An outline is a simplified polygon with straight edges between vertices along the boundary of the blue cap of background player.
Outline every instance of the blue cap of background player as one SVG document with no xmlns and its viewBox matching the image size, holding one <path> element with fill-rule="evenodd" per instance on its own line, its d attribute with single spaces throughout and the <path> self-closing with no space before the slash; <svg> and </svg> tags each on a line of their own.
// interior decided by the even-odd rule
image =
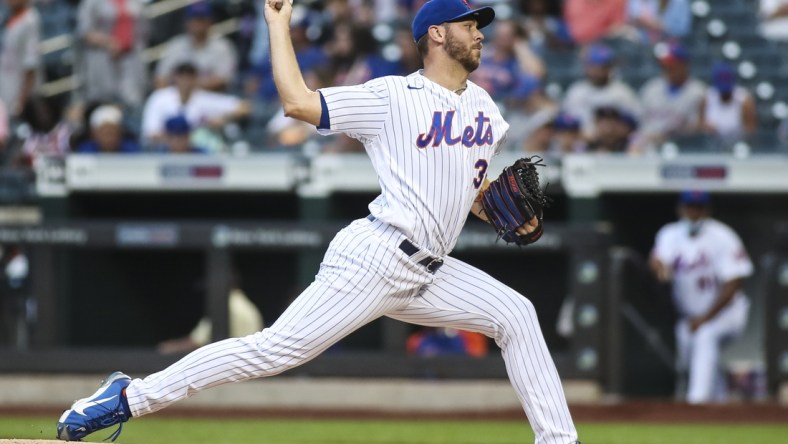
<svg viewBox="0 0 788 444">
<path fill-rule="evenodd" d="M 188 135 L 191 130 L 191 126 L 185 116 L 181 115 L 177 115 L 167 119 L 165 122 L 165 129 L 167 134 L 174 135 Z"/>
<path fill-rule="evenodd" d="M 583 59 L 586 64 L 598 66 L 603 65 L 608 65 L 614 62 L 616 55 L 611 47 L 601 44 L 594 44 L 587 49 Z"/>
<path fill-rule="evenodd" d="M 211 5 L 206 1 L 199 1 L 188 6 L 186 10 L 186 19 L 205 18 L 213 18 L 213 13 Z"/>
<path fill-rule="evenodd" d="M 685 190 L 680 194 L 679 199 L 679 203 L 683 205 L 698 206 L 703 206 L 701 207 L 709 206 L 711 202 L 711 197 L 709 193 L 705 191 L 695 190 Z"/>
<path fill-rule="evenodd" d="M 526 99 L 541 88 L 541 83 L 539 79 L 533 76 L 526 74 L 518 74 L 517 77 L 515 86 L 510 93 L 510 97 L 514 99 Z"/>
<path fill-rule="evenodd" d="M 560 112 L 555 118 L 553 122 L 553 129 L 561 131 L 578 131 L 580 128 L 580 122 L 577 118 L 570 114 L 565 112 Z"/>
<path fill-rule="evenodd" d="M 416 15 L 412 23 L 412 32 L 414 41 L 418 42 L 428 31 L 430 27 L 449 22 L 462 21 L 466 19 L 472 18 L 477 21 L 477 27 L 480 29 L 488 25 L 494 20 L 495 13 L 492 7 L 484 7 L 473 9 L 467 0 L 430 0 L 422 6 Z"/>
<path fill-rule="evenodd" d="M 736 72 L 732 66 L 723 62 L 721 62 L 714 65 L 712 72 L 712 83 L 719 92 L 723 94 L 727 94 L 733 91 L 736 81 Z"/>
</svg>

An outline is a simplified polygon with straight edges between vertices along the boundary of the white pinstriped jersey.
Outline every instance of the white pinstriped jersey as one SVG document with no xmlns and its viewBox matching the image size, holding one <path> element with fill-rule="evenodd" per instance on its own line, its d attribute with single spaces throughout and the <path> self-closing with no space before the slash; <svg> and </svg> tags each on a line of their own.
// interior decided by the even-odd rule
<svg viewBox="0 0 788 444">
<path fill-rule="evenodd" d="M 509 126 L 486 91 L 469 81 L 467 89 L 459 95 L 428 79 L 419 71 L 406 77 L 390 76 L 372 80 L 362 85 L 321 89 L 330 121 L 329 128 L 319 130 L 321 134 L 344 133 L 363 143 L 379 178 L 381 193 L 368 207 L 376 218 L 397 228 L 414 243 L 434 256 L 442 257 L 450 253 L 464 224 L 484 178 L 491 158 L 501 150 Z"/>
<path fill-rule="evenodd" d="M 753 265 L 738 235 L 727 225 L 713 218 L 709 218 L 704 221 L 699 233 L 695 236 L 690 236 L 688 224 L 683 221 L 673 222 L 662 227 L 657 234 L 652 254 L 670 267 L 674 279 L 673 292 L 674 300 L 682 316 L 701 316 L 708 312 L 718 297 L 720 286 L 728 281 L 749 276 L 753 274 Z M 743 292 L 739 291 L 737 299 L 744 298 Z"/>
</svg>

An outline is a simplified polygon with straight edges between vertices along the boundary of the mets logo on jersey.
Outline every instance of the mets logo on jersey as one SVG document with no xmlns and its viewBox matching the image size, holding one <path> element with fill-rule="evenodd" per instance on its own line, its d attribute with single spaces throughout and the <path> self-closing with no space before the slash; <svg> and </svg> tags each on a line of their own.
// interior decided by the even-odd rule
<svg viewBox="0 0 788 444">
<path fill-rule="evenodd" d="M 453 125 L 453 121 L 455 114 L 455 110 L 450 110 L 445 113 L 438 111 L 434 112 L 432 124 L 430 129 L 427 133 L 423 133 L 418 136 L 416 142 L 417 148 L 425 148 L 429 146 L 437 147 L 444 143 L 450 146 L 460 143 L 464 146 L 470 148 L 476 146 L 492 145 L 494 141 L 492 128 L 489 117 L 485 117 L 484 113 L 480 111 L 475 119 L 476 124 L 475 128 L 469 125 L 464 128 L 461 135 L 456 136 L 452 136 Z"/>
</svg>

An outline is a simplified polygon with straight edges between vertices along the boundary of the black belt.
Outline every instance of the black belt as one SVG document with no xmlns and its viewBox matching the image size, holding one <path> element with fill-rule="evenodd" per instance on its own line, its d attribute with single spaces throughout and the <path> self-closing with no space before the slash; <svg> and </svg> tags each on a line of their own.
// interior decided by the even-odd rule
<svg viewBox="0 0 788 444">
<path fill-rule="evenodd" d="M 443 260 L 439 258 L 434 258 L 428 256 L 417 263 L 426 267 L 427 271 L 433 274 L 443 265 Z M 409 256 L 413 256 L 421 250 L 408 240 L 405 239 L 400 243 L 399 248 Z M 374 216 L 370 214 L 366 218 L 373 222 L 377 220 Z"/>
</svg>

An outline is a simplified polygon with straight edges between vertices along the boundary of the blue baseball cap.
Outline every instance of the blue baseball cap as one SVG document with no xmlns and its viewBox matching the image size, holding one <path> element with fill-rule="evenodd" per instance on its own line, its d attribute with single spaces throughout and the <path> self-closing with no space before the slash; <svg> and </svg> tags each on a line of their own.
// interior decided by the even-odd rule
<svg viewBox="0 0 788 444">
<path fill-rule="evenodd" d="M 518 74 L 517 77 L 515 86 L 511 92 L 511 97 L 517 99 L 527 99 L 535 92 L 541 88 L 541 83 L 539 79 L 533 76 L 526 74 Z"/>
<path fill-rule="evenodd" d="M 185 116 L 181 114 L 168 118 L 165 122 L 165 129 L 167 134 L 174 135 L 188 135 L 191 130 L 191 126 Z"/>
<path fill-rule="evenodd" d="M 480 29 L 490 24 L 493 20 L 495 16 L 494 9 L 488 6 L 475 9 L 472 8 L 468 0 L 430 0 L 422 6 L 416 15 L 412 23 L 412 32 L 414 41 L 418 42 L 428 31 L 431 26 L 439 25 L 443 23 L 461 21 L 470 18 L 476 19 L 478 29 Z"/>
<path fill-rule="evenodd" d="M 712 82 L 715 88 L 721 93 L 725 94 L 730 93 L 733 91 L 736 81 L 736 72 L 732 66 L 723 62 L 721 62 L 714 65 L 712 72 Z"/>
<path fill-rule="evenodd" d="M 187 19 L 202 18 L 213 18 L 213 13 L 211 5 L 206 1 L 199 1 L 188 6 L 186 10 L 186 15 Z"/>
<path fill-rule="evenodd" d="M 580 122 L 577 118 L 570 114 L 565 112 L 560 112 L 555 118 L 553 122 L 553 128 L 557 130 L 576 131 L 580 129 Z"/>
<path fill-rule="evenodd" d="M 615 59 L 616 55 L 611 47 L 601 44 L 594 44 L 587 49 L 584 59 L 585 63 L 591 65 L 610 65 Z"/>
<path fill-rule="evenodd" d="M 680 194 L 679 199 L 679 203 L 683 205 L 698 206 L 706 206 L 710 205 L 711 197 L 709 193 L 705 191 L 697 190 L 685 190 Z"/>
<path fill-rule="evenodd" d="M 621 110 L 620 119 L 634 131 L 638 128 L 639 122 L 637 116 L 631 112 L 627 110 Z"/>
</svg>

